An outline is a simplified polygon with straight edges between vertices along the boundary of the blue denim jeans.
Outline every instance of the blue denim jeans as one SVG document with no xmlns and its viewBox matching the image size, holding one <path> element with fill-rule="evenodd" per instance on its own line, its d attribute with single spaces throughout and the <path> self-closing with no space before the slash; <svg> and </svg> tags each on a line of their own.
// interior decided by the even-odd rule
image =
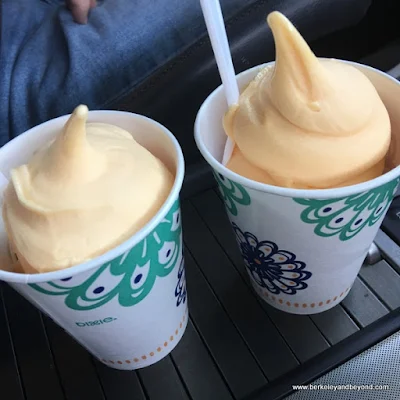
<svg viewBox="0 0 400 400">
<path fill-rule="evenodd" d="M 37 124 L 60 115 L 70 113 L 77 104 L 84 103 L 91 109 L 104 109 L 124 95 L 158 67 L 198 39 L 206 30 L 198 0 L 102 0 L 91 12 L 88 25 L 79 25 L 73 22 L 72 17 L 61 0 L 1 0 L 0 5 L 1 27 L 0 48 L 0 146 L 12 138 Z M 228 17 L 255 0 L 221 0 L 224 16 Z"/>
</svg>

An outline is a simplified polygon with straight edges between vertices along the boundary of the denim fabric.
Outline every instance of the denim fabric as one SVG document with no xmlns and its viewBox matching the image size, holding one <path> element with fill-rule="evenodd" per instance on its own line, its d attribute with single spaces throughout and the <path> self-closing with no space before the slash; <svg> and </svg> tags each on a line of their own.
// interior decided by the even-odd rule
<svg viewBox="0 0 400 400">
<path fill-rule="evenodd" d="M 0 71 L 0 146 L 16 135 L 41 122 L 72 111 L 77 104 L 84 103 L 92 109 L 103 109 L 130 90 L 159 66 L 191 44 L 206 31 L 198 0 L 104 0 L 92 11 L 87 25 L 79 25 L 74 23 L 62 0 L 1 0 Z M 231 15 L 255 0 L 221 0 L 225 17 Z"/>
</svg>

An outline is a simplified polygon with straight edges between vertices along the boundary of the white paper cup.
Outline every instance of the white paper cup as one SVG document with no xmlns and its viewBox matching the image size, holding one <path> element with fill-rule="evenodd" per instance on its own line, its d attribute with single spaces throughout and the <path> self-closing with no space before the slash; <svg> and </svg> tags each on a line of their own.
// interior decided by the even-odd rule
<svg viewBox="0 0 400 400">
<path fill-rule="evenodd" d="M 69 333 L 91 353 L 105 364 L 118 369 L 131 370 L 151 365 L 166 356 L 176 345 L 184 333 L 188 318 L 183 254 L 179 196 L 184 174 L 184 159 L 178 142 L 166 128 L 151 119 L 131 113 L 112 111 L 90 111 L 88 122 L 101 122 L 113 124 L 131 132 L 135 139 L 160 159 L 175 175 L 174 185 L 166 201 L 150 222 L 128 240 L 117 247 L 90 261 L 64 270 L 39 274 L 21 274 L 0 270 L 0 279 L 7 282 L 22 295 L 44 312 Z M 19 136 L 0 149 L 0 170 L 8 179 L 10 169 L 28 161 L 34 151 L 59 133 L 69 116 L 63 116 L 40 125 Z M 7 239 L 1 218 L 0 229 L 0 251 L 2 268 L 10 266 Z"/>
<path fill-rule="evenodd" d="M 205 101 L 198 112 L 195 125 L 195 139 L 200 152 L 213 169 L 252 284 L 257 293 L 268 303 L 281 310 L 297 314 L 311 314 L 325 311 L 342 301 L 351 288 L 380 225 L 388 209 L 399 182 L 400 170 L 400 149 L 398 145 L 400 137 L 400 84 L 388 75 L 369 67 L 354 63 L 348 63 L 358 68 L 369 77 L 377 89 L 390 114 L 392 126 L 392 142 L 386 165 L 390 171 L 379 177 L 364 183 L 341 188 L 320 190 L 305 190 L 284 188 L 265 184 L 245 178 L 229 170 L 221 164 L 226 137 L 222 124 L 222 119 L 227 107 L 222 87 L 217 88 Z M 247 70 L 237 76 L 239 86 L 242 90 L 256 75 L 264 65 Z"/>
</svg>

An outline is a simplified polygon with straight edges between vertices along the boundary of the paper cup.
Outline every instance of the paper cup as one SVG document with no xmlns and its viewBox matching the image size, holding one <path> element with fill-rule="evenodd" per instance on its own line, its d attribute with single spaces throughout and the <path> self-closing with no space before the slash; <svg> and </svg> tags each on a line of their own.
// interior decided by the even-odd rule
<svg viewBox="0 0 400 400">
<path fill-rule="evenodd" d="M 176 345 L 184 333 L 188 318 L 179 199 L 184 173 L 184 160 L 179 144 L 170 131 L 158 123 L 140 115 L 114 111 L 91 111 L 87 121 L 114 124 L 132 133 L 135 139 L 160 159 L 175 175 L 174 185 L 169 196 L 157 214 L 138 232 L 119 246 L 88 262 L 60 271 L 38 274 L 21 274 L 0 270 L 0 279 L 7 282 L 23 296 L 48 315 L 99 360 L 113 368 L 131 370 L 151 365 L 166 356 Z M 0 149 L 0 170 L 8 179 L 10 169 L 28 161 L 34 151 L 59 133 L 69 116 L 63 116 L 40 125 L 19 136 Z M 10 266 L 6 233 L 1 219 L 0 230 L 0 249 L 2 268 Z"/>
<path fill-rule="evenodd" d="M 221 164 L 226 137 L 222 124 L 222 119 L 227 107 L 222 87 L 217 88 L 205 101 L 198 112 L 195 125 L 195 139 L 200 152 L 213 169 L 226 209 L 246 266 L 252 285 L 259 296 L 272 306 L 284 311 L 297 314 L 312 314 L 327 310 L 342 301 L 349 291 L 358 273 L 370 246 L 388 209 L 398 185 L 400 173 L 400 149 L 398 145 L 400 137 L 400 84 L 388 75 L 369 67 L 349 62 L 368 76 L 376 87 L 390 114 L 392 126 L 392 142 L 386 165 L 389 172 L 368 182 L 341 188 L 320 190 L 306 190 L 283 188 L 257 182 L 243 177 L 229 170 Z M 242 90 L 256 75 L 264 65 L 247 70 L 237 76 L 239 86 Z"/>
</svg>

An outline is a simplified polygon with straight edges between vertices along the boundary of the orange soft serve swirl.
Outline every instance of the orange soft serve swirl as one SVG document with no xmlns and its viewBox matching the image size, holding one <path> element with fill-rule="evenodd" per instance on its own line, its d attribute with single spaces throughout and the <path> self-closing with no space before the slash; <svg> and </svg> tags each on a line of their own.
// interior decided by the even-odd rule
<svg viewBox="0 0 400 400">
<path fill-rule="evenodd" d="M 133 139 L 131 134 L 116 126 L 99 123 L 86 123 L 88 112 L 87 106 L 78 106 L 54 141 L 38 151 L 28 163 L 11 171 L 11 181 L 5 193 L 3 207 L 3 215 L 11 249 L 16 254 L 24 272 L 44 272 L 65 268 L 88 260 L 118 245 L 144 226 L 154 216 L 166 199 L 173 185 L 173 177 L 163 163 Z"/>
<path fill-rule="evenodd" d="M 363 73 L 348 64 L 334 60 L 317 59 L 297 30 L 282 14 L 273 11 L 267 19 L 273 33 L 276 49 L 276 65 L 264 68 L 241 94 L 239 104 L 230 109 L 224 118 L 224 126 L 227 133 L 237 145 L 227 167 L 248 178 L 278 186 L 298 188 L 330 188 L 363 182 L 381 175 L 384 167 L 384 158 L 390 145 L 390 120 L 386 109 L 373 85 Z"/>
</svg>

